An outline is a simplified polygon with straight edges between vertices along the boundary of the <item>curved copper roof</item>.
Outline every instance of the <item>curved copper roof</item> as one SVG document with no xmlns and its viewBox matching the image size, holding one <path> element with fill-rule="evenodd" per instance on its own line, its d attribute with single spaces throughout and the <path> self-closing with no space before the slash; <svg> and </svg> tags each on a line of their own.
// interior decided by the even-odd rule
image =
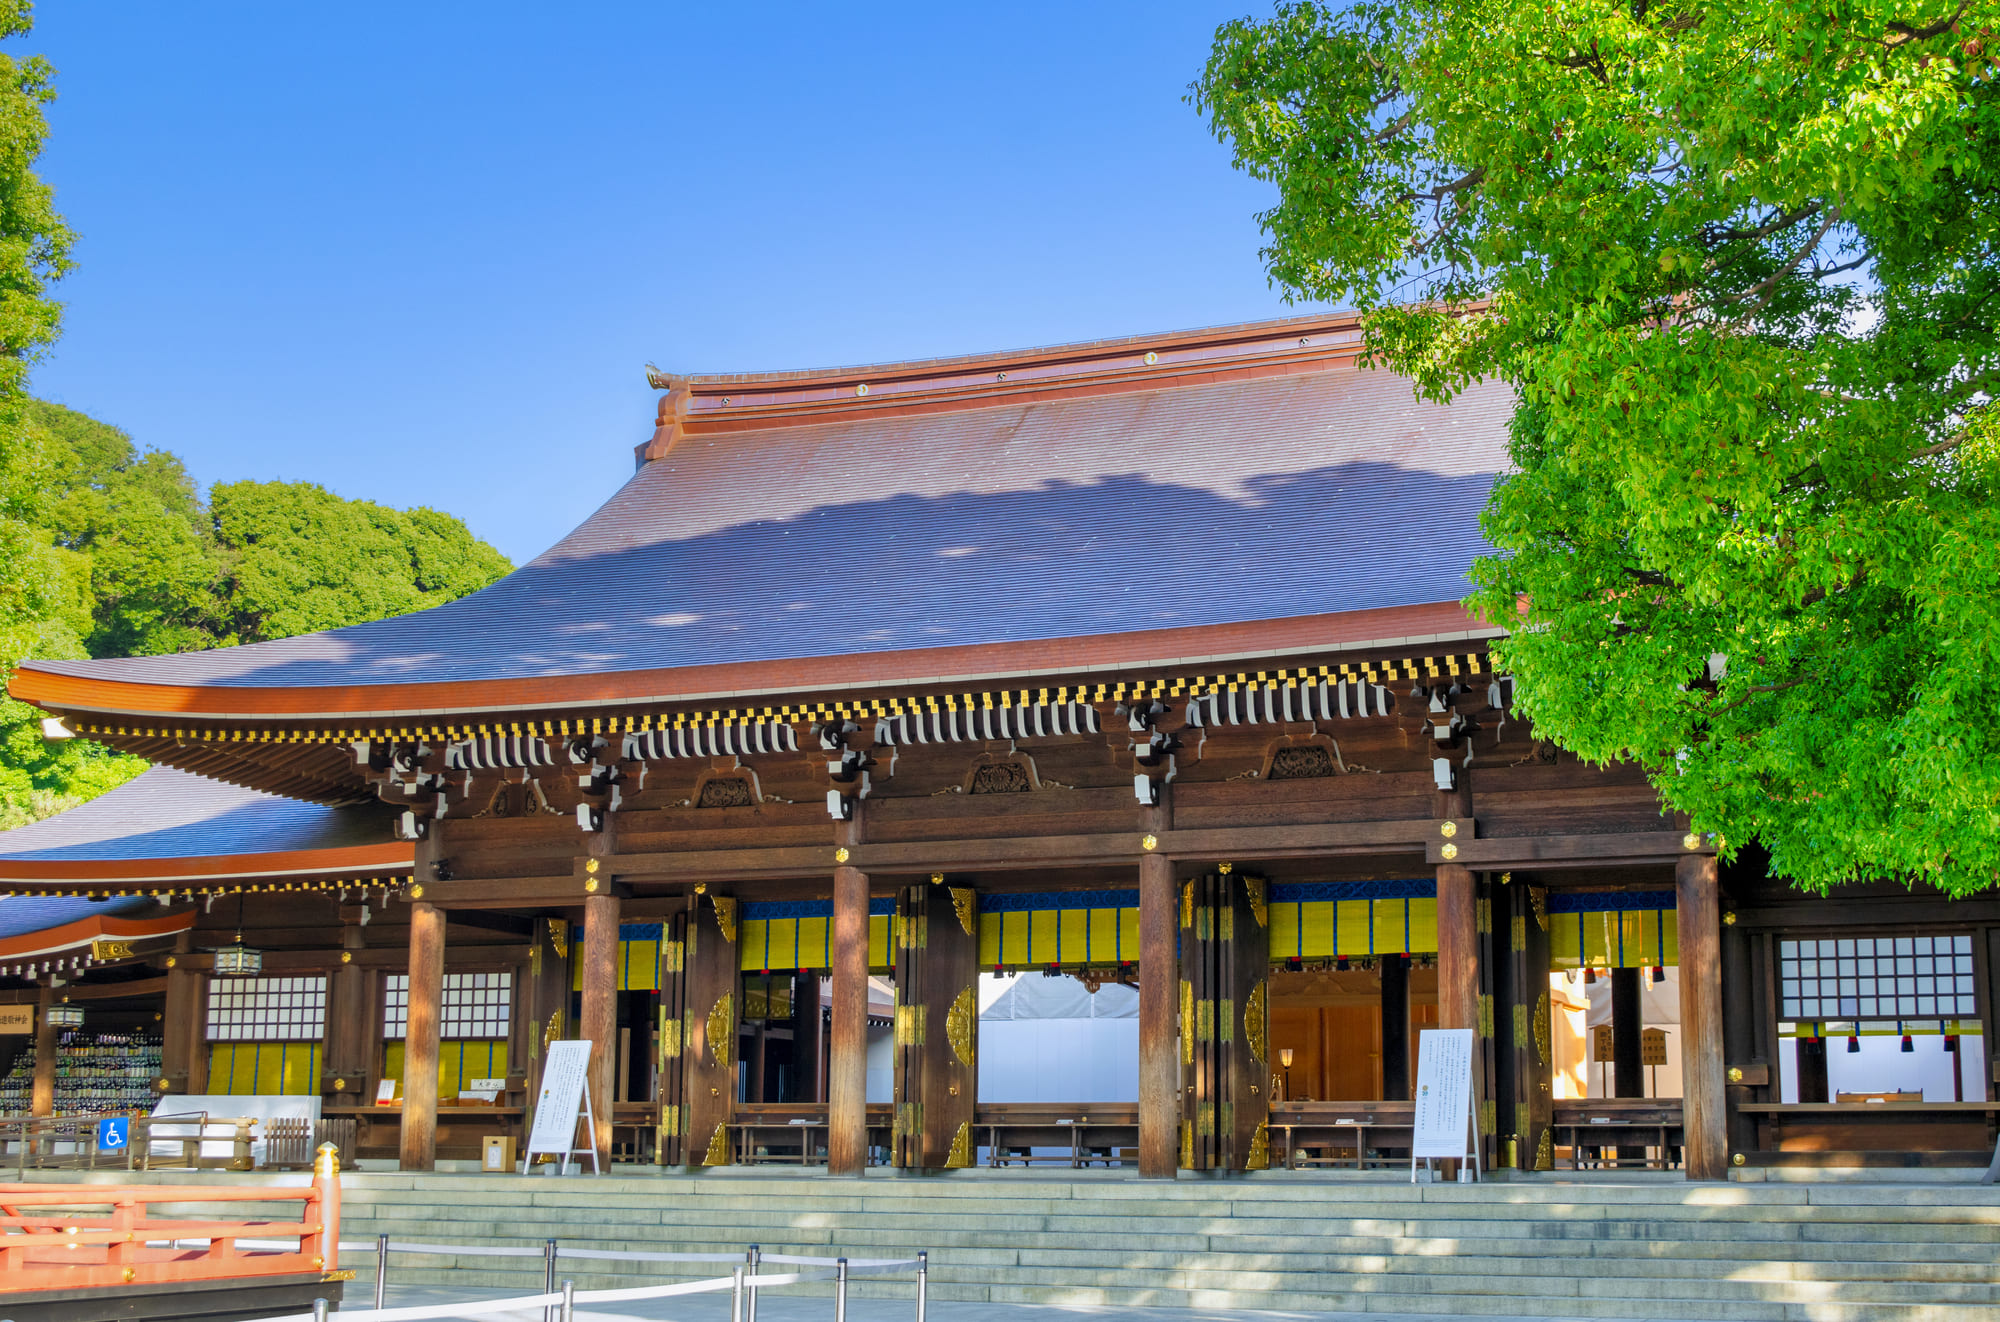
<svg viewBox="0 0 2000 1322">
<path fill-rule="evenodd" d="M 371 874 L 412 867 L 413 846 L 393 841 L 390 811 L 378 804 L 338 809 L 284 798 L 158 765 L 128 783 L 58 816 L 0 833 L 0 883 L 172 883 L 344 873 Z"/>
<path fill-rule="evenodd" d="M 549 551 L 485 591 L 427 612 L 272 643 L 164 657 L 27 663 L 15 674 L 14 695 L 54 710 L 145 716 L 199 712 L 232 717 L 402 715 L 834 688 L 1314 650 L 1367 641 L 1464 637 L 1475 628 L 1458 607 L 1470 561 L 1485 550 L 1476 519 L 1504 459 L 1509 397 L 1503 385 L 1474 388 L 1448 408 L 1416 402 L 1405 379 L 1358 367 L 1353 321 L 1338 316 L 921 364 L 767 376 L 673 378 L 641 470 L 592 517 Z"/>
</svg>

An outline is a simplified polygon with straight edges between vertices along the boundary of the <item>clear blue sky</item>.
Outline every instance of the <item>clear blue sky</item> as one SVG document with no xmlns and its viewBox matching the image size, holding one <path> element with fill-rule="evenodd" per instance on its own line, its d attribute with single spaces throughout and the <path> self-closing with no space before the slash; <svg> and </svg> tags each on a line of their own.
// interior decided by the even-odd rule
<svg viewBox="0 0 2000 1322">
<path fill-rule="evenodd" d="M 35 375 L 36 390 L 182 455 L 202 483 L 241 478 L 314 480 L 348 496 L 447 509 L 520 562 L 561 536 L 623 481 L 654 410 L 642 365 L 685 371 L 792 369 L 986 350 L 1253 319 L 1287 311 L 1262 274 L 1254 216 L 1268 192 L 1237 174 L 1182 97 L 1220 20 L 1269 9 L 1265 0 L 1107 6 L 520 4 L 297 5 L 43 0 L 28 41 L 57 65 L 59 95 L 43 171 L 80 238 L 63 339 Z"/>
</svg>

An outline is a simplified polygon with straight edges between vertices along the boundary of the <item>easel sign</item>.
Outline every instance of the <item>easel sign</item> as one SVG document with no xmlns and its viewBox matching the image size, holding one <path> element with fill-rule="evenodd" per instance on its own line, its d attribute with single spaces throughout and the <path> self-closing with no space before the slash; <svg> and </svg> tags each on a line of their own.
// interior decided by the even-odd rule
<svg viewBox="0 0 2000 1322">
<path fill-rule="evenodd" d="M 558 1174 L 566 1174 L 571 1158 L 588 1152 L 594 1173 L 601 1174 L 596 1150 L 594 1117 L 587 1081 L 592 1044 L 589 1040 L 562 1040 L 550 1044 L 535 1108 L 534 1120 L 524 1155 L 523 1171 L 532 1166 L 536 1155 L 545 1153 L 559 1157 Z M 585 1120 L 591 1140 L 587 1149 L 574 1146 L 579 1119 Z"/>
<path fill-rule="evenodd" d="M 1433 1159 L 1469 1160 L 1471 1165 L 1461 1168 L 1460 1179 L 1465 1183 L 1480 1177 L 1480 1149 L 1473 1081 L 1474 1032 L 1469 1029 L 1424 1029 L 1419 1033 L 1419 1053 L 1410 1182 L 1417 1183 L 1417 1161 L 1423 1159 L 1427 1172 Z"/>
</svg>

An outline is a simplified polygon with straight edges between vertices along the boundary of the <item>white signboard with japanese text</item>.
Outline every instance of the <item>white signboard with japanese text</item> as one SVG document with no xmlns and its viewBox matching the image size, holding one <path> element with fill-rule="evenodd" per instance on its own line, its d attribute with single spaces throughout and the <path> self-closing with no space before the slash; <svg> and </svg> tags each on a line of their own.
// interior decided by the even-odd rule
<svg viewBox="0 0 2000 1322">
<path fill-rule="evenodd" d="M 561 1173 L 566 1173 L 570 1157 L 588 1152 L 594 1172 L 598 1170 L 594 1134 L 594 1120 L 587 1080 L 592 1043 L 586 1040 L 565 1040 L 551 1043 L 536 1100 L 533 1123 L 524 1155 L 526 1165 L 531 1167 L 537 1154 L 547 1153 L 559 1157 Z M 592 1136 L 588 1148 L 575 1147 L 578 1119 L 590 1119 Z"/>
<path fill-rule="evenodd" d="M 1474 1035 L 1471 1029 L 1428 1029 L 1420 1031 L 1412 1155 L 1413 1180 L 1417 1160 L 1436 1158 L 1478 1161 L 1477 1113 L 1473 1074 Z"/>
</svg>

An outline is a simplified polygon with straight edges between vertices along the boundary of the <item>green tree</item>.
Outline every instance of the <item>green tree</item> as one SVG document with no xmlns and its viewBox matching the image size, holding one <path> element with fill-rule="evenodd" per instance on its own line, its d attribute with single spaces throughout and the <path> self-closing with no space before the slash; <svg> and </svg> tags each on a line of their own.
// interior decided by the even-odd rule
<svg viewBox="0 0 2000 1322">
<path fill-rule="evenodd" d="M 505 574 L 511 566 L 495 549 L 474 537 L 459 519 L 424 508 L 401 511 L 366 501 L 344 499 L 313 483 L 243 482 L 216 485 L 210 493 L 210 505 L 224 573 L 223 624 L 231 639 L 253 643 L 426 609 L 475 591 Z"/>
<path fill-rule="evenodd" d="M 221 619 L 219 591 L 220 557 L 199 491 L 177 456 L 159 451 L 141 452 L 124 431 L 74 410 L 33 400 L 28 411 L 49 438 L 48 510 L 45 517 L 58 545 L 87 557 L 93 616 L 84 640 L 91 657 L 153 655 L 200 649 L 232 641 Z"/>
<path fill-rule="evenodd" d="M 2000 735 L 1983 708 L 2000 675 L 2000 518 L 1994 502 L 2000 451 L 1988 406 L 2000 360 L 2000 148 L 1992 0 L 1565 1 L 1366 0 L 1340 9 L 1307 3 L 1222 27 L 1192 97 L 1245 170 L 1276 185 L 1277 203 L 1263 215 L 1269 273 L 1293 294 L 1358 304 L 1375 357 L 1443 400 L 1477 379 L 1504 379 L 1516 390 L 1511 472 L 1496 486 L 1483 526 L 1500 554 L 1479 562 L 1471 604 L 1511 632 L 1497 647 L 1540 730 L 1590 760 L 1637 760 L 1668 802 L 1734 846 L 1754 838 L 1770 850 L 1773 871 L 1812 889 L 1874 876 L 1927 881 L 1963 895 L 2000 878 Z"/>
<path fill-rule="evenodd" d="M 49 287 L 69 269 L 72 235 L 55 208 L 52 191 L 33 171 L 48 133 L 43 108 L 53 99 L 52 70 L 43 58 L 0 52 L 0 684 L 23 656 L 81 657 L 90 623 L 87 565 L 58 544 L 47 526 L 54 446 L 30 415 L 24 386 L 29 367 L 59 332 L 60 308 Z M 77 741 L 47 744 L 40 738 L 39 713 L 0 694 L 0 827 L 45 814 L 134 774 L 141 763 Z M 31 6 L 23 0 L 0 0 L 0 39 L 22 36 L 31 29 Z"/>
</svg>

